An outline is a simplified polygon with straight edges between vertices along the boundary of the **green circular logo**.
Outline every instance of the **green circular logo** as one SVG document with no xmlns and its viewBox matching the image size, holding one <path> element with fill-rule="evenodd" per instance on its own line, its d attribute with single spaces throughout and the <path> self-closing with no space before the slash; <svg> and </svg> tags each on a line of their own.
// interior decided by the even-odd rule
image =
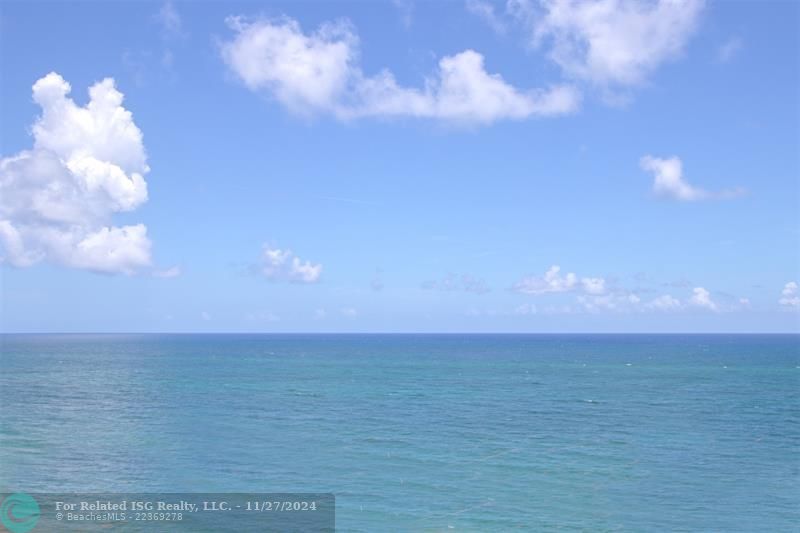
<svg viewBox="0 0 800 533">
<path fill-rule="evenodd" d="M 10 533 L 25 533 L 34 528 L 40 516 L 40 509 L 38 504 L 34 498 L 27 494 L 23 493 L 15 493 L 7 496 L 0 505 L 0 521 Z"/>
</svg>

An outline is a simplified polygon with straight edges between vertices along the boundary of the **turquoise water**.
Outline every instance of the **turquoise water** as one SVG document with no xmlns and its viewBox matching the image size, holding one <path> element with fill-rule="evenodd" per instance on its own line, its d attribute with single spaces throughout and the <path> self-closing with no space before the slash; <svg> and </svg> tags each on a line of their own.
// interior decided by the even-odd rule
<svg viewBox="0 0 800 533">
<path fill-rule="evenodd" d="M 796 531 L 800 525 L 800 336 L 729 336 L 317 335 L 4 335 L 0 361 L 0 489 L 33 492 L 334 492 L 337 498 L 336 523 L 339 531 L 506 530 L 613 531 Z"/>
</svg>

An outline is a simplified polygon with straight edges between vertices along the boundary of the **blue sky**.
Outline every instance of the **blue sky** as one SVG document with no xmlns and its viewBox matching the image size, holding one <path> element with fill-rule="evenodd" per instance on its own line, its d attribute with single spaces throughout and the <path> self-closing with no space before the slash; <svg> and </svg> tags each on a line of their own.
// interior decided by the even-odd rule
<svg viewBox="0 0 800 533">
<path fill-rule="evenodd" d="M 3 331 L 628 332 L 762 332 L 799 330 L 800 126 L 798 4 L 791 2 L 468 1 L 462 2 L 310 2 L 294 3 L 4 2 L 0 8 L 1 102 L 0 239 Z"/>
</svg>

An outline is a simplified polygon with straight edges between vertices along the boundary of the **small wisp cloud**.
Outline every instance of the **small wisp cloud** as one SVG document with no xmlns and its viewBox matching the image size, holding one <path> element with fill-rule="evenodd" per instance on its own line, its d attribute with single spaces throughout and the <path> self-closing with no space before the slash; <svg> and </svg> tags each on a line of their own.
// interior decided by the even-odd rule
<svg viewBox="0 0 800 533">
<path fill-rule="evenodd" d="M 268 245 L 264 245 L 262 252 L 260 269 L 262 274 L 267 278 L 271 280 L 277 280 L 287 281 L 295 283 L 316 283 L 320 278 L 322 271 L 322 264 L 314 264 L 306 260 L 302 260 L 289 249 L 285 249 L 273 248 Z"/>
<path fill-rule="evenodd" d="M 682 161 L 679 157 L 662 158 L 646 155 L 640 159 L 640 167 L 654 175 L 653 191 L 656 195 L 680 201 L 694 201 L 714 199 L 725 199 L 738 197 L 746 194 L 746 190 L 739 188 L 711 192 L 692 185 L 684 179 Z"/>
</svg>

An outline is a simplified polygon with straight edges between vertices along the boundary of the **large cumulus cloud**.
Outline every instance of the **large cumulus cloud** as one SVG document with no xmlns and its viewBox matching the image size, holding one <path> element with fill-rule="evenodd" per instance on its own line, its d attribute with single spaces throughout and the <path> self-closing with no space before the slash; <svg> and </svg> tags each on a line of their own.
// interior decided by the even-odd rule
<svg viewBox="0 0 800 533">
<path fill-rule="evenodd" d="M 113 214 L 133 210 L 148 200 L 148 193 L 144 175 L 149 171 L 141 132 L 134 122 L 131 112 L 123 107 L 123 94 L 116 89 L 113 79 L 107 78 L 93 85 L 89 91 L 89 102 L 84 106 L 77 105 L 69 96 L 71 85 L 56 73 L 50 73 L 33 84 L 33 98 L 43 111 L 32 126 L 33 148 L 0 159 L 0 240 L 2 261 L 20 267 L 45 261 L 76 268 L 108 273 L 131 273 L 151 263 L 151 244 L 144 224 L 117 227 L 112 225 Z"/>
</svg>

